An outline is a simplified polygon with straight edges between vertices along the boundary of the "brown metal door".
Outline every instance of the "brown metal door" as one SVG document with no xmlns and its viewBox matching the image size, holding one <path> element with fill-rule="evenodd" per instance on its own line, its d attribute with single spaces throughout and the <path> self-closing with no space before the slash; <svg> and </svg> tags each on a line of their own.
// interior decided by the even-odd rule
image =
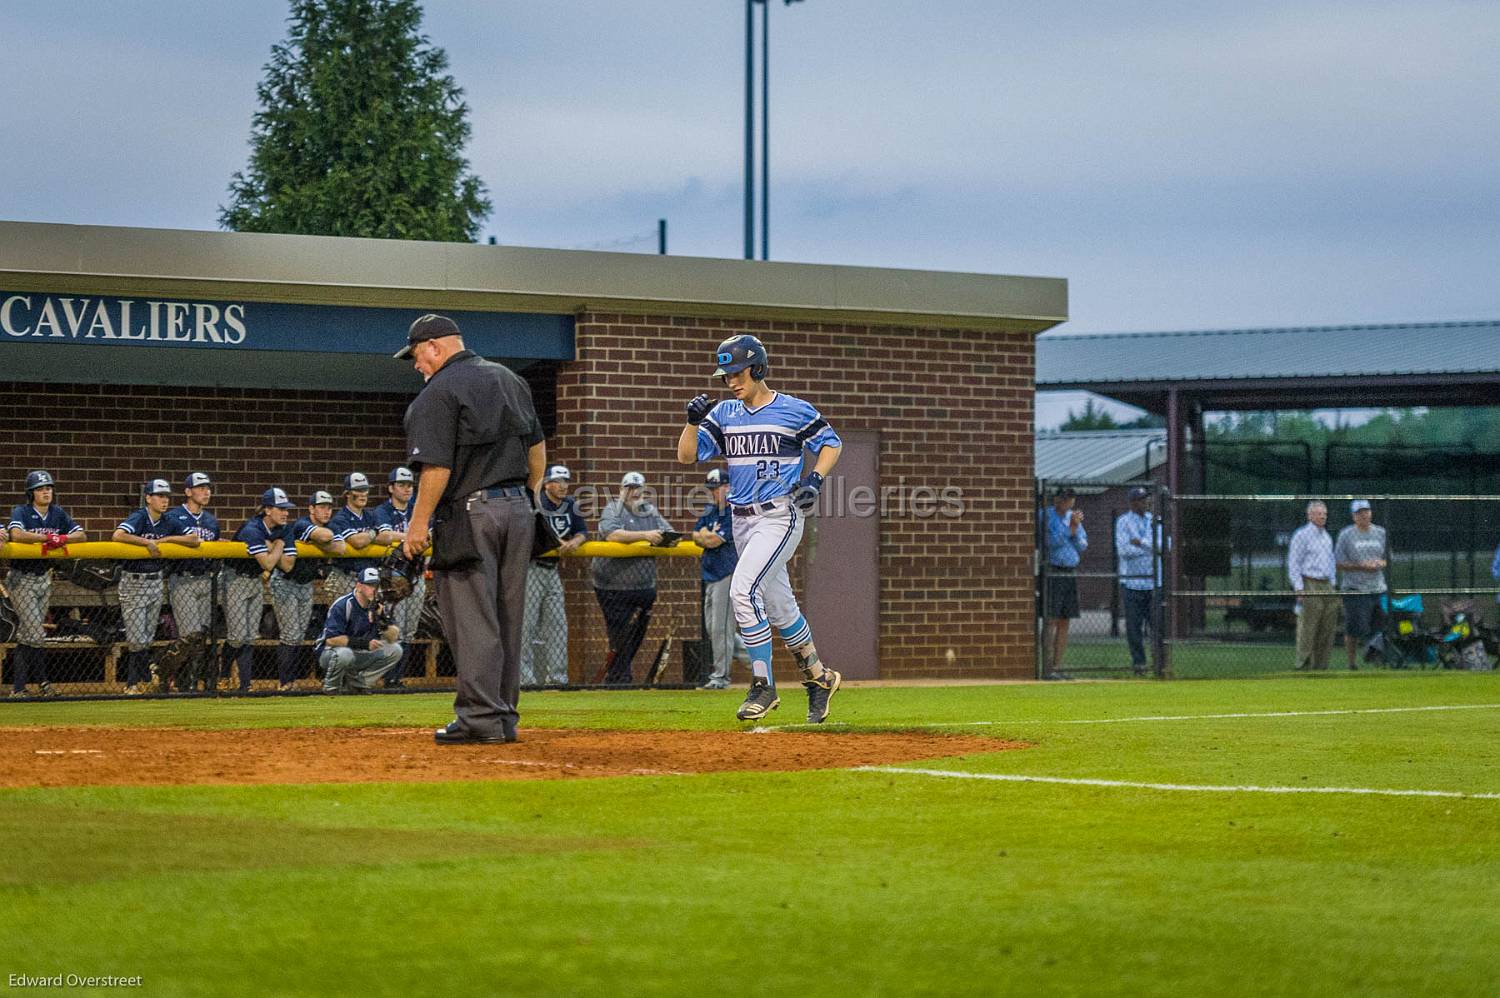
<svg viewBox="0 0 1500 998">
<path fill-rule="evenodd" d="M 805 609 L 821 659 L 850 679 L 879 679 L 878 643 L 879 623 L 879 434 L 873 430 L 842 433 L 843 447 L 840 461 L 826 483 L 816 516 L 809 518 L 803 549 L 805 560 Z"/>
</svg>

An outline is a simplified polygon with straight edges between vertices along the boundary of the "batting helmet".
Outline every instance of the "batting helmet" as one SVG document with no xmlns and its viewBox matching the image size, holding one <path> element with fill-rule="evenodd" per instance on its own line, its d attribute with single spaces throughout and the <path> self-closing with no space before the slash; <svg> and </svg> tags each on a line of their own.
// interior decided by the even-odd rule
<svg viewBox="0 0 1500 998">
<path fill-rule="evenodd" d="M 54 480 L 48 471 L 42 470 L 36 470 L 29 473 L 25 480 L 25 492 L 29 495 L 36 489 L 55 485 Z"/>
<path fill-rule="evenodd" d="M 742 334 L 725 340 L 718 346 L 716 354 L 717 369 L 713 373 L 713 377 L 722 377 L 749 368 L 753 378 L 758 381 L 766 379 L 769 369 L 768 351 L 758 338 L 747 334 Z"/>
</svg>

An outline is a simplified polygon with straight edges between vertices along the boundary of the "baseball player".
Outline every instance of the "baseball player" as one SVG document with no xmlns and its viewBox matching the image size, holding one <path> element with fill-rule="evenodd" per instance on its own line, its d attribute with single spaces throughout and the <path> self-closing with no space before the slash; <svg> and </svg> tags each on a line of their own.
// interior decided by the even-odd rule
<svg viewBox="0 0 1500 998">
<path fill-rule="evenodd" d="M 168 569 L 168 596 L 179 639 L 200 633 L 209 635 L 212 619 L 212 600 L 219 564 L 210 558 L 177 559 Z M 212 498 L 212 484 L 209 474 L 193 471 L 186 478 L 184 484 L 184 502 L 167 513 L 172 535 L 197 537 L 200 541 L 217 541 L 221 535 L 217 517 L 206 509 Z M 189 663 L 178 679 L 179 690 L 195 689 L 198 677 L 202 678 L 205 690 L 210 689 L 214 681 L 209 670 L 209 646 L 206 641 L 199 661 Z"/>
<path fill-rule="evenodd" d="M 733 536 L 733 514 L 728 499 L 730 478 L 722 469 L 708 471 L 705 482 L 715 500 L 707 506 L 695 525 L 693 539 L 704 551 L 700 563 L 703 591 L 703 616 L 713 655 L 712 672 L 700 688 L 706 689 L 726 689 L 729 685 L 730 667 L 735 650 L 737 631 L 733 605 L 730 593 L 737 557 Z"/>
<path fill-rule="evenodd" d="M 586 521 L 578 511 L 575 500 L 567 495 L 571 482 L 570 470 L 561 464 L 550 466 L 545 473 L 540 500 L 540 510 L 561 542 L 557 558 L 534 558 L 528 567 L 521 656 L 521 682 L 528 685 L 565 685 L 568 681 L 568 633 L 563 585 L 560 576 L 561 555 L 574 550 L 587 539 Z"/>
<path fill-rule="evenodd" d="M 334 499 L 330 493 L 320 490 L 310 496 L 307 515 L 291 524 L 280 561 L 270 580 L 273 607 L 277 617 L 279 635 L 278 656 L 278 692 L 290 691 L 295 680 L 306 674 L 306 667 L 299 668 L 298 660 L 301 644 L 311 618 L 315 584 L 328 569 L 325 559 L 298 559 L 296 542 L 313 545 L 326 554 L 343 554 L 344 543 L 337 539 L 328 525 L 333 514 Z"/>
<path fill-rule="evenodd" d="M 7 581 L 12 605 L 18 617 L 17 642 L 12 654 L 13 697 L 26 697 L 29 675 L 36 675 L 42 697 L 58 695 L 49 681 L 45 653 L 45 620 L 50 602 L 51 566 L 47 560 L 17 560 L 11 562 Z M 54 504 L 55 486 L 53 477 L 44 469 L 27 474 L 24 486 L 27 502 L 14 508 L 8 525 L 12 543 L 41 543 L 43 553 L 56 549 L 65 549 L 67 543 L 86 541 L 84 532 L 61 507 Z"/>
<path fill-rule="evenodd" d="M 118 591 L 126 638 L 126 695 L 145 694 L 150 678 L 151 651 L 159 624 L 161 607 L 164 599 L 163 578 L 164 563 L 156 558 L 161 543 L 172 543 L 190 547 L 199 547 L 202 539 L 190 534 L 172 535 L 172 521 L 166 516 L 173 492 L 168 480 L 157 478 L 147 482 L 143 489 L 144 505 L 130 514 L 112 533 L 113 542 L 147 548 L 153 558 L 127 561 L 121 573 Z"/>
<path fill-rule="evenodd" d="M 343 541 L 348 549 L 359 551 L 375 543 L 380 531 L 372 511 L 368 509 L 370 485 L 367 475 L 356 471 L 345 476 L 343 497 L 345 505 L 334 513 L 329 525 L 336 537 Z M 337 593 L 342 595 L 350 591 L 357 576 L 362 569 L 377 566 L 375 559 L 341 559 L 333 565 L 330 574 L 331 584 Z"/>
<path fill-rule="evenodd" d="M 740 335 L 724 340 L 717 349 L 715 374 L 735 396 L 715 404 L 705 393 L 686 403 L 687 421 L 678 440 L 677 459 L 685 466 L 722 455 L 728 460 L 734 543 L 738 556 L 730 591 L 736 618 L 751 660 L 751 689 L 736 715 L 741 720 L 758 720 L 780 705 L 771 668 L 773 626 L 798 662 L 808 696 L 808 723 L 822 723 L 828 715 L 831 698 L 841 685 L 841 674 L 823 665 L 789 582 L 786 566 L 801 540 L 806 516 L 816 503 L 825 478 L 839 459 L 842 443 L 835 431 L 809 402 L 772 390 L 765 382 L 770 367 L 765 346 L 754 336 Z M 804 448 L 817 454 L 814 469 L 805 479 L 801 478 Z"/>
<path fill-rule="evenodd" d="M 324 693 L 367 692 L 372 688 L 375 680 L 387 672 L 402 654 L 397 625 L 378 620 L 377 588 L 380 576 L 379 568 L 365 567 L 357 576 L 353 590 L 338 599 L 330 606 L 323 632 L 315 651 L 324 675 Z"/>
<path fill-rule="evenodd" d="M 372 514 L 378 529 L 376 543 L 386 546 L 404 543 L 414 496 L 416 480 L 411 468 L 399 465 L 388 474 L 388 499 L 377 507 Z M 393 617 L 405 641 L 406 653 L 385 678 L 384 683 L 385 688 L 404 688 L 403 678 L 408 661 L 419 653 L 414 641 L 426 593 L 425 571 L 415 578 L 411 595 L 392 608 Z"/>
<path fill-rule="evenodd" d="M 227 645 L 218 682 L 220 692 L 230 689 L 229 662 L 237 663 L 240 693 L 250 692 L 253 675 L 254 642 L 258 635 L 264 604 L 263 573 L 278 568 L 289 545 L 295 559 L 295 541 L 291 539 L 288 524 L 289 512 L 295 507 L 284 490 L 278 487 L 270 487 L 261 495 L 259 513 L 246 521 L 233 536 L 232 540 L 246 544 L 248 559 L 230 559 L 226 565 L 227 580 L 224 601 L 226 616 Z"/>
</svg>

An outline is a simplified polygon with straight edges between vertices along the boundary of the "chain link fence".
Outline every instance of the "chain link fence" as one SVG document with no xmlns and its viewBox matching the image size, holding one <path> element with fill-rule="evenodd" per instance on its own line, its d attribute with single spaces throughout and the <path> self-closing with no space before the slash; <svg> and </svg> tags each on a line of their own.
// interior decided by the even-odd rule
<svg viewBox="0 0 1500 998">
<path fill-rule="evenodd" d="M 1172 495 L 1154 483 L 1053 482 L 1037 484 L 1038 675 L 1047 678 L 1116 677 L 1227 678 L 1330 669 L 1494 669 L 1500 646 L 1500 495 Z M 1299 553 L 1300 594 L 1287 572 L 1293 537 L 1309 520 L 1310 503 L 1320 503 L 1326 513 L 1326 545 L 1339 553 L 1326 563 Z M 1373 531 L 1359 530 L 1351 506 L 1355 499 L 1370 503 Z M 1368 559 L 1386 563 L 1372 571 L 1356 567 Z M 1072 523 L 1075 512 L 1086 541 L 1080 545 Z M 1132 509 L 1131 489 L 1143 492 Z M 1372 545 L 1384 555 L 1371 559 Z"/>
<path fill-rule="evenodd" d="M 70 545 L 67 554 L 41 557 L 38 545 L 6 545 L 0 589 L 0 684 L 16 700 L 66 696 L 264 695 L 323 692 L 323 674 L 314 654 L 330 604 L 352 588 L 352 576 L 339 570 L 338 561 L 303 545 L 299 562 L 324 561 L 312 578 L 268 577 L 250 568 L 241 543 L 217 542 L 209 547 L 240 549 L 229 555 L 170 557 L 165 573 L 131 572 L 133 557 L 120 558 L 122 545 L 99 543 Z M 670 550 L 592 542 L 563 558 L 531 566 L 523 625 L 522 686 L 694 686 L 705 678 L 711 655 L 704 633 L 697 547 L 686 543 Z M 401 634 L 402 655 L 375 681 L 375 688 L 398 690 L 452 690 L 456 672 L 437 607 L 440 577 L 429 577 L 390 613 Z M 625 554 L 652 560 L 654 584 L 624 591 L 593 588 L 590 568 L 593 558 Z M 366 549 L 363 559 L 383 553 Z"/>
</svg>

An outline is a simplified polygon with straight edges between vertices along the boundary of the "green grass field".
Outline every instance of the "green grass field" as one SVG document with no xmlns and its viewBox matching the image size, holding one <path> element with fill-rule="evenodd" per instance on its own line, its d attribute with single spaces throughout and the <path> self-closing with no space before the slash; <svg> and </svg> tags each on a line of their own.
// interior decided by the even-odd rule
<svg viewBox="0 0 1500 998">
<path fill-rule="evenodd" d="M 6 934 L 0 974 L 141 974 L 147 994 L 728 994 L 754 992 L 807 995 L 1494 995 L 1500 975 L 1500 797 L 1213 791 L 961 779 L 879 772 L 816 772 L 481 783 L 0 790 L 0 896 Z M 926 763 L 943 771 L 1221 787 L 1365 788 L 1500 795 L 1500 676 L 1480 674 L 1338 674 L 1271 680 L 846 689 L 833 702 L 839 731 L 933 725 L 1033 742 L 1034 748 Z M 445 696 L 0 705 L 0 725 L 80 724 L 224 727 L 442 723 L 449 715 Z M 538 693 L 523 700 L 524 726 L 726 729 L 741 693 Z M 1314 711 L 1376 712 L 1184 719 L 1181 715 Z M 792 686 L 776 721 L 799 721 L 801 692 Z"/>
</svg>

